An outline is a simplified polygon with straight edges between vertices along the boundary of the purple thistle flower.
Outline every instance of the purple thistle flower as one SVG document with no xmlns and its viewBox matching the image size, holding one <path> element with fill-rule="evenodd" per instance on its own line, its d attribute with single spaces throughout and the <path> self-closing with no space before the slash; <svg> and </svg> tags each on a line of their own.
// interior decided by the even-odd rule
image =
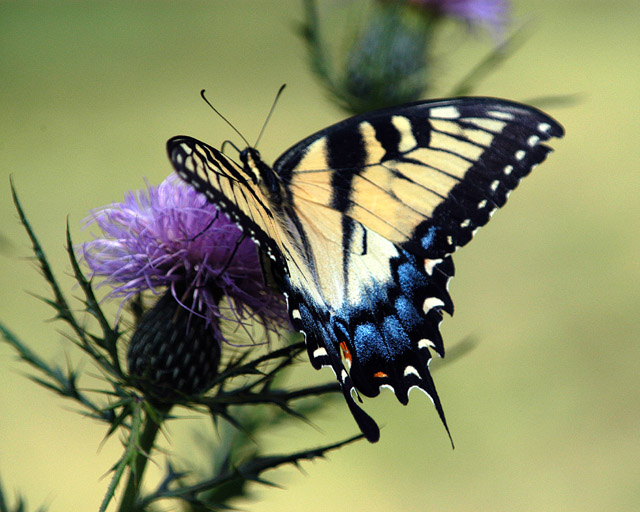
<svg viewBox="0 0 640 512">
<path fill-rule="evenodd" d="M 219 319 L 241 321 L 253 315 L 268 329 L 287 324 L 287 315 L 283 297 L 265 286 L 256 245 L 199 193 L 172 176 L 158 186 L 147 186 L 146 190 L 126 193 L 124 201 L 93 211 L 87 224 L 94 223 L 103 231 L 102 235 L 83 245 L 84 258 L 94 276 L 102 276 L 113 289 L 108 296 L 123 296 L 123 302 L 148 289 L 158 293 L 159 288 L 168 288 L 175 300 L 193 315 L 205 319 L 208 327 L 212 328 L 217 339 L 221 339 Z"/>
<path fill-rule="evenodd" d="M 471 24 L 490 26 L 495 32 L 501 32 L 508 21 L 508 11 L 509 5 L 508 0 L 409 0 L 410 3 L 416 6 L 428 8 L 439 14 L 447 15 L 459 18 Z"/>
</svg>

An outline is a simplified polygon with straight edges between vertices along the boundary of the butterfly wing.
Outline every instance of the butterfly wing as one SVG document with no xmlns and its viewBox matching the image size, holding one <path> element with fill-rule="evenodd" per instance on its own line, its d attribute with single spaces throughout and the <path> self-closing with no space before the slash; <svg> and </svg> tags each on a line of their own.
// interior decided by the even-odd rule
<svg viewBox="0 0 640 512">
<path fill-rule="evenodd" d="M 449 254 L 469 241 L 476 230 L 487 222 L 495 209 L 504 205 L 509 194 L 534 167 L 544 160 L 550 148 L 541 143 L 552 137 L 561 137 L 564 131 L 558 123 L 537 109 L 512 102 L 488 98 L 461 98 L 457 99 L 415 103 L 354 117 L 332 126 L 305 139 L 283 154 L 273 166 L 297 199 L 318 202 L 336 209 L 397 244 L 429 245 L 433 257 Z"/>
<path fill-rule="evenodd" d="M 507 196 L 534 167 L 544 160 L 550 148 L 540 143 L 564 132 L 558 123 L 538 110 L 507 101 L 484 98 L 469 98 L 412 104 L 355 117 L 314 134 L 284 153 L 273 166 L 289 193 L 293 213 L 318 211 L 299 223 L 311 233 L 308 243 L 317 283 L 324 283 L 316 293 L 293 272 L 289 277 L 289 304 L 295 327 L 306 333 L 310 358 L 314 367 L 331 366 L 340 380 L 351 410 L 371 441 L 378 436 L 377 428 L 372 429 L 353 399 L 351 385 L 367 396 L 376 396 L 381 387 L 390 387 L 403 404 L 412 386 L 424 390 L 433 401 L 445 425 L 444 414 L 428 370 L 431 348 L 443 357 L 444 349 L 439 329 L 443 311 L 453 313 L 453 305 L 446 288 L 454 270 L 450 254 L 468 242 L 478 228 L 487 223 L 492 213 L 506 202 Z M 328 255 L 320 240 L 329 233 L 342 248 Z M 343 361 L 351 368 L 347 373 Z"/>
<path fill-rule="evenodd" d="M 445 258 L 431 272 L 430 278 L 426 279 L 421 261 L 414 255 L 402 249 L 361 224 L 354 221 L 349 231 L 349 243 L 344 245 L 343 216 L 338 210 L 322 208 L 315 203 L 309 203 L 306 209 L 299 212 L 301 224 L 306 227 L 307 257 L 314 264 L 303 274 L 292 270 L 285 281 L 289 308 L 294 327 L 305 333 L 310 360 L 315 368 L 329 366 L 335 371 L 348 405 L 362 431 L 371 442 L 379 438 L 378 426 L 357 404 L 357 392 L 375 397 L 383 386 L 392 388 L 401 403 L 407 404 L 409 391 L 414 385 L 427 392 L 446 426 L 444 414 L 428 369 L 431 347 L 444 353 L 438 326 L 442 318 L 441 309 L 452 312 L 453 307 L 445 286 L 453 270 L 450 258 Z"/>
<path fill-rule="evenodd" d="M 334 238 L 336 234 L 323 215 L 334 216 L 338 213 L 323 209 L 316 211 L 317 205 L 298 215 L 293 213 L 287 204 L 271 204 L 268 196 L 251 178 L 251 172 L 241 167 L 211 146 L 189 136 L 177 136 L 167 141 L 167 148 L 170 159 L 178 175 L 197 190 L 205 194 L 207 198 L 234 221 L 278 264 L 276 270 L 277 277 L 284 280 L 281 284 L 289 298 L 290 312 L 295 323 L 299 322 L 300 315 L 312 310 L 314 331 L 307 339 L 308 344 L 315 344 L 313 362 L 321 361 L 318 351 L 320 345 L 330 347 L 329 352 L 336 357 L 332 367 L 342 367 L 339 353 L 335 351 L 328 334 L 322 331 L 321 318 L 329 314 L 329 309 L 322 309 L 323 300 L 321 290 L 323 284 L 330 290 L 333 272 L 324 267 L 319 274 L 316 268 L 314 254 L 324 254 L 329 264 L 338 260 L 342 250 L 341 240 Z M 353 386 L 347 374 L 342 380 L 342 388 L 352 413 L 363 431 L 372 442 L 379 437 L 378 427 L 370 417 L 355 405 L 351 392 Z M 302 304 L 305 300 L 313 310 L 292 305 Z M 291 285 L 289 273 L 296 277 L 296 286 Z M 298 299 L 300 289 L 306 291 L 303 300 Z M 309 218 L 317 218 L 320 222 L 311 222 Z M 319 276 L 326 280 L 320 283 Z"/>
<path fill-rule="evenodd" d="M 251 178 L 250 170 L 241 168 L 209 146 L 188 137 L 177 137 L 168 142 L 170 157 L 178 173 L 220 207 L 265 249 L 284 269 L 282 288 L 287 295 L 293 325 L 305 333 L 310 359 L 314 367 L 330 366 L 335 372 L 348 405 L 361 430 L 371 442 L 380 438 L 377 424 L 356 404 L 357 390 L 368 397 L 377 395 L 381 387 L 391 387 L 401 403 L 406 403 L 412 386 L 425 391 L 432 399 L 446 427 L 443 411 L 428 369 L 432 349 L 444 356 L 444 349 L 439 330 L 443 312 L 454 312 L 446 286 L 454 271 L 450 253 L 469 241 L 476 229 L 485 224 L 494 210 L 503 205 L 509 192 L 550 150 L 539 142 L 562 135 L 562 127 L 539 110 L 502 100 L 471 98 L 411 104 L 351 118 L 312 135 L 285 152 L 273 166 L 282 190 L 276 205 Z"/>
<path fill-rule="evenodd" d="M 167 149 L 174 168 L 181 178 L 203 194 L 232 220 L 238 224 L 246 235 L 250 235 L 264 251 L 283 266 L 286 265 L 279 248 L 280 235 L 279 222 L 276 212 L 271 208 L 267 199 L 260 188 L 241 167 L 213 147 L 189 136 L 175 136 L 167 142 Z"/>
</svg>

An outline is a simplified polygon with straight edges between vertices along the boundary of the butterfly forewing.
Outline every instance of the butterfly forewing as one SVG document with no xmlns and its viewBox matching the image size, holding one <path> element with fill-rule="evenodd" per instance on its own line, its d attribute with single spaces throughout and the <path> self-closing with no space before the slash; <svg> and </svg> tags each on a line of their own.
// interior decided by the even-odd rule
<svg viewBox="0 0 640 512">
<path fill-rule="evenodd" d="M 299 208 L 304 208 L 302 201 L 313 201 L 340 209 L 343 213 L 397 244 L 427 245 L 429 229 L 433 226 L 430 254 L 434 257 L 442 257 L 468 242 L 475 230 L 485 224 L 494 210 L 503 205 L 508 194 L 533 167 L 544 159 L 550 149 L 540 143 L 554 136 L 562 136 L 562 128 L 553 120 L 538 110 L 507 101 L 481 98 L 468 98 L 414 104 L 355 117 L 312 136 L 290 149 L 274 165 L 275 171 L 287 181 Z M 350 133 L 349 142 L 345 143 L 344 131 Z"/>
<path fill-rule="evenodd" d="M 238 165 L 214 148 L 193 138 L 186 136 L 178 136 L 168 140 L 167 147 L 170 159 L 180 177 L 200 192 L 204 193 L 209 201 L 215 204 L 232 220 L 237 223 L 246 235 L 251 236 L 266 253 L 274 259 L 278 259 L 281 265 L 285 265 L 278 243 L 280 239 L 276 212 L 272 210 L 262 191 Z"/>
<path fill-rule="evenodd" d="M 439 331 L 443 312 L 454 313 L 447 287 L 454 270 L 450 254 L 469 241 L 474 234 L 506 200 L 509 193 L 551 150 L 541 143 L 564 132 L 554 120 L 538 110 L 507 101 L 484 98 L 464 98 L 406 105 L 354 117 L 314 134 L 289 149 L 276 162 L 268 183 L 280 183 L 281 191 L 270 195 L 251 179 L 252 169 L 242 169 L 212 147 L 188 137 L 171 138 L 168 145 L 172 162 L 179 175 L 203 193 L 242 227 L 282 268 L 281 290 L 287 295 L 292 325 L 305 333 L 310 360 L 315 368 L 326 366 L 333 368 L 351 412 L 369 441 L 378 440 L 378 426 L 356 403 L 357 391 L 367 396 L 376 396 L 382 387 L 391 387 L 400 402 L 406 405 L 410 388 L 417 387 L 430 395 L 445 426 L 444 414 L 428 369 L 432 349 L 443 357 L 445 351 Z"/>
</svg>

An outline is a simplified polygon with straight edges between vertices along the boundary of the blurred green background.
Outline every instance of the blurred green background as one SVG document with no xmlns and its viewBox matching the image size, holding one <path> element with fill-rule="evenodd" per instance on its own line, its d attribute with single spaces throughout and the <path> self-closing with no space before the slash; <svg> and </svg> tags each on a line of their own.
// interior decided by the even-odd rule
<svg viewBox="0 0 640 512">
<path fill-rule="evenodd" d="M 521 0 L 513 3 L 516 23 L 533 22 L 530 39 L 511 59 L 479 85 L 475 93 L 526 101 L 540 96 L 577 95 L 573 104 L 545 108 L 566 127 L 566 139 L 553 143 L 557 151 L 513 195 L 509 205 L 456 257 L 457 275 L 451 286 L 457 314 L 442 325 L 448 347 L 470 335 L 479 341 L 476 350 L 437 371 L 435 377 L 457 448 L 453 451 L 430 403 L 418 392 L 405 409 L 387 392 L 366 407 L 384 426 L 379 444 L 360 443 L 330 455 L 327 461 L 303 464 L 304 474 L 293 468 L 267 475 L 286 489 L 255 487 L 256 502 L 237 502 L 242 509 L 269 511 L 577 510 L 636 510 L 640 503 L 640 362 L 639 326 L 640 138 L 640 5 L 639 1 Z M 66 221 L 78 243 L 89 236 L 80 226 L 89 209 L 120 200 L 125 191 L 143 186 L 143 176 L 157 184 L 171 171 L 163 145 L 175 134 L 190 134 L 216 145 L 235 134 L 199 99 L 200 88 L 207 88 L 210 100 L 253 141 L 280 84 L 288 84 L 260 146 L 267 162 L 297 140 L 344 117 L 328 100 L 307 69 L 304 49 L 292 31 L 302 14 L 298 0 L 272 2 L 0 2 L 0 316 L 7 325 L 57 363 L 64 364 L 68 345 L 50 320 L 52 311 L 31 295 L 49 293 L 30 260 L 30 249 L 11 202 L 8 176 L 12 175 L 25 209 L 59 276 L 73 290 L 63 246 Z M 121 451 L 118 439 L 102 444 L 104 427 L 69 410 L 69 406 L 29 381 L 10 347 L 0 343 L 0 476 L 10 495 L 19 489 L 34 506 L 49 502 L 52 511 L 96 510 L 109 483 L 106 473 Z M 345 406 L 337 403 L 316 419 L 319 431 L 302 424 L 269 435 L 272 451 L 327 443 L 357 430 Z M 441 49 L 434 73 L 439 96 L 490 48 L 491 38 L 450 36 Z M 189 446 L 191 425 L 172 423 L 169 446 Z M 299 370 L 308 378 L 332 379 L 331 371 L 316 374 L 306 362 Z"/>
</svg>

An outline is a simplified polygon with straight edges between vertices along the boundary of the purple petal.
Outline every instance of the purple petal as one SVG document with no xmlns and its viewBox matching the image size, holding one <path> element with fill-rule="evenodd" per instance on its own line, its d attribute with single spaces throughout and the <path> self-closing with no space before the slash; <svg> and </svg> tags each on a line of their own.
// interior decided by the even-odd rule
<svg viewBox="0 0 640 512">
<path fill-rule="evenodd" d="M 193 314 L 204 317 L 215 325 L 222 316 L 218 302 L 220 297 L 225 297 L 235 320 L 252 312 L 263 322 L 286 323 L 286 311 L 282 296 L 271 291 L 264 283 L 256 245 L 200 194 L 174 177 L 170 177 L 157 187 L 147 185 L 146 189 L 125 194 L 124 200 L 92 212 L 87 225 L 96 224 L 103 233 L 82 246 L 83 256 L 93 275 L 104 277 L 104 283 L 113 287 L 110 296 L 122 296 L 126 300 L 141 292 L 162 287 L 184 290 L 191 295 L 187 301 L 174 290 L 174 296 L 179 303 L 194 305 L 188 308 Z"/>
</svg>

